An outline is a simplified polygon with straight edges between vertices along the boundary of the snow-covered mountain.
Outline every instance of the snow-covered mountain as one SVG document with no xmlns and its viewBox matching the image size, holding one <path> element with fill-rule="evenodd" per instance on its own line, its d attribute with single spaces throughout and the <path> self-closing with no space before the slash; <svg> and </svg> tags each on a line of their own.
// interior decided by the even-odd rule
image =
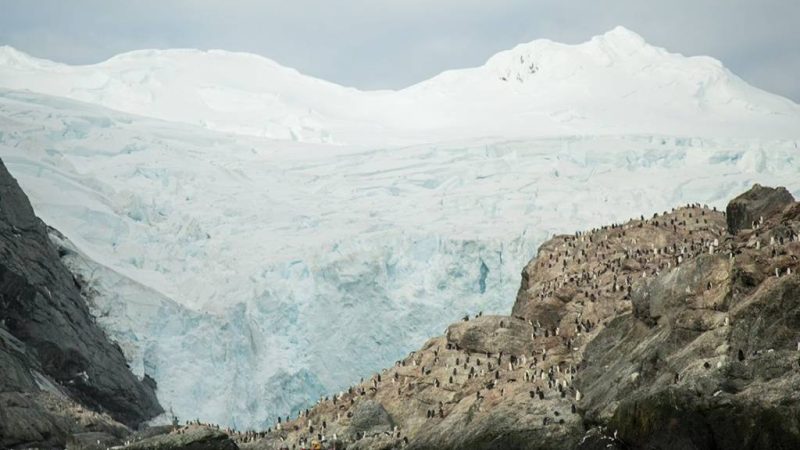
<svg viewBox="0 0 800 450">
<path fill-rule="evenodd" d="M 34 58 L 8 47 L 0 47 L 0 86 L 71 98 L 134 114 L 203 126 L 213 130 L 297 141 L 376 144 L 415 143 L 489 136 L 524 138 L 567 135 L 634 134 L 660 134 L 690 136 L 799 138 L 800 134 L 800 107 L 795 103 L 750 86 L 723 67 L 719 61 L 706 57 L 685 57 L 648 45 L 639 35 L 619 27 L 580 45 L 566 45 L 540 39 L 494 55 L 482 67 L 449 71 L 404 90 L 363 92 L 309 77 L 260 56 L 214 50 L 146 50 L 122 54 L 96 65 L 70 66 Z"/>
<path fill-rule="evenodd" d="M 73 67 L 32 58 L 6 47 L 0 51 L 0 99 L 0 155 L 30 197 L 38 215 L 68 237 L 68 264 L 90 281 L 97 318 L 122 346 L 136 373 L 149 373 L 158 383 L 159 400 L 183 419 L 194 417 L 240 427 L 265 425 L 396 360 L 465 312 L 508 312 L 516 295 L 520 269 L 547 235 L 590 227 L 697 201 L 719 206 L 752 183 L 781 184 L 800 195 L 800 111 L 795 103 L 750 87 L 710 58 L 686 58 L 651 47 L 627 30 L 617 29 L 576 47 L 539 40 L 493 56 L 483 67 L 448 72 L 402 91 L 361 92 L 310 78 L 257 56 L 215 51 L 175 50 L 132 52 L 95 65 Z"/>
</svg>

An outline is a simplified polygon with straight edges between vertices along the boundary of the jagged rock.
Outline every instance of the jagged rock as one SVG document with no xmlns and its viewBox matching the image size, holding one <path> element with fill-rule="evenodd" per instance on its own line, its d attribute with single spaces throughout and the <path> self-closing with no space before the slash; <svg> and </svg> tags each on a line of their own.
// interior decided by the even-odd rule
<svg viewBox="0 0 800 450">
<path fill-rule="evenodd" d="M 781 211 L 785 206 L 794 202 L 794 198 L 784 187 L 770 188 L 755 184 L 751 189 L 730 201 L 726 209 L 727 224 L 729 233 L 734 234 L 738 233 L 740 230 L 753 228 L 753 223 L 770 216 Z"/>
<path fill-rule="evenodd" d="M 615 317 L 588 345 L 576 385 L 586 395 L 582 404 L 587 420 L 618 430 L 621 440 L 635 448 L 694 449 L 719 448 L 800 448 L 800 370 L 800 277 L 795 273 L 789 276 L 770 276 L 776 267 L 785 274 L 787 265 L 797 267 L 800 243 L 789 240 L 758 248 L 749 245 L 749 236 L 740 234 L 729 242 L 735 249 L 733 259 L 725 255 L 708 255 L 695 258 L 680 267 L 639 285 L 634 291 L 634 313 Z M 768 239 L 777 226 L 790 227 L 793 235 L 800 229 L 792 210 L 781 208 L 786 214 L 773 215 L 761 225 L 761 236 Z"/>
<path fill-rule="evenodd" d="M 93 320 L 71 274 L 60 261 L 58 251 L 49 239 L 46 227 L 35 215 L 27 198 L 0 161 L 0 374 L 0 389 L 2 400 L 0 406 L 0 447 L 31 446 L 64 446 L 67 435 L 86 429 L 84 419 L 95 425 L 107 422 L 110 429 L 115 427 L 112 419 L 85 413 L 82 408 L 108 413 L 115 419 L 129 425 L 135 425 L 161 412 L 153 388 L 139 381 L 129 370 L 120 348 L 111 342 Z"/>
<path fill-rule="evenodd" d="M 214 429 L 202 426 L 191 426 L 180 429 L 180 432 L 172 432 L 158 435 L 135 442 L 123 447 L 125 450 L 235 450 L 239 447 L 230 439 L 229 435 L 219 430 Z"/>
</svg>

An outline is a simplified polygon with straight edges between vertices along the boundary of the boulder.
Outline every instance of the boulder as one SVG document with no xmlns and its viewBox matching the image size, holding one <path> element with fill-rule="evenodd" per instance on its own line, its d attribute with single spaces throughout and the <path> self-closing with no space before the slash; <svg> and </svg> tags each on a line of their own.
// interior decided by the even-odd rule
<svg viewBox="0 0 800 450">
<path fill-rule="evenodd" d="M 368 400 L 363 402 L 359 402 L 354 409 L 350 427 L 353 432 L 363 434 L 365 433 L 369 435 L 391 431 L 394 425 L 393 421 L 384 407 L 378 402 L 372 400 Z"/>
<path fill-rule="evenodd" d="M 771 188 L 755 184 L 751 189 L 730 201 L 726 209 L 726 217 L 729 234 L 737 234 L 740 230 L 753 228 L 753 223 L 757 222 L 783 210 L 788 205 L 794 202 L 793 196 L 783 187 Z"/>
</svg>

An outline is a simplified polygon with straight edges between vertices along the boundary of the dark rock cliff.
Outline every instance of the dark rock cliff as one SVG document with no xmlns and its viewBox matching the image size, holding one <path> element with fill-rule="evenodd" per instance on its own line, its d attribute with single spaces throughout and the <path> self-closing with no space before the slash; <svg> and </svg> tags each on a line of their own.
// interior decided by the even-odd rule
<svg viewBox="0 0 800 450">
<path fill-rule="evenodd" d="M 114 432 L 114 420 L 131 427 L 162 412 L 151 385 L 136 378 L 129 370 L 120 348 L 110 341 L 94 321 L 81 295 L 77 282 L 59 259 L 58 251 L 48 238 L 46 225 L 35 216 L 27 197 L 0 161 L 0 370 L 0 447 L 39 445 L 45 446 L 62 445 L 70 432 L 82 429 L 78 419 L 66 416 L 64 410 L 75 407 L 82 413 L 89 411 L 110 416 L 109 420 L 83 420 L 96 428 L 103 422 Z"/>
</svg>

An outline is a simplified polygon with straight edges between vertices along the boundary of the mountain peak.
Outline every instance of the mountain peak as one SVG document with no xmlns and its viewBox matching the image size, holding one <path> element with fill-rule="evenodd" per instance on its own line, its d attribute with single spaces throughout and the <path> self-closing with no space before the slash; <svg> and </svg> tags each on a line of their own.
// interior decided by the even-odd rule
<svg viewBox="0 0 800 450">
<path fill-rule="evenodd" d="M 653 56 L 658 53 L 655 47 L 650 46 L 640 35 L 622 26 L 618 26 L 603 34 L 595 36 L 584 42 L 572 45 L 555 42 L 548 39 L 538 39 L 498 53 L 491 57 L 486 64 L 499 80 L 523 82 L 531 78 L 540 78 L 543 72 L 547 73 L 546 78 L 562 79 L 574 76 L 576 72 L 589 70 L 593 67 L 606 67 L 643 53 Z"/>
<path fill-rule="evenodd" d="M 594 37 L 584 45 L 597 46 L 606 54 L 613 53 L 626 55 L 633 54 L 646 47 L 650 47 L 642 36 L 622 26 L 618 26 L 603 34 Z"/>
<path fill-rule="evenodd" d="M 130 113 L 201 126 L 223 132 L 302 141 L 346 143 L 384 141 L 387 137 L 364 131 L 385 127 L 396 131 L 397 142 L 415 141 L 426 133 L 519 136 L 643 133 L 715 136 L 796 137 L 800 112 L 797 104 L 751 87 L 728 71 L 718 61 L 705 57 L 686 57 L 646 43 L 640 35 L 620 25 L 581 43 L 565 44 L 546 39 L 538 39 L 495 54 L 479 67 L 448 71 L 402 90 L 367 93 L 310 77 L 258 55 L 217 50 L 171 49 L 133 51 L 93 65 L 73 66 L 36 59 L 8 47 L 0 48 L 0 87 L 22 89 L 80 100 Z M 486 107 L 498 112 L 487 122 Z"/>
<path fill-rule="evenodd" d="M 26 68 L 52 66 L 58 64 L 51 61 L 32 56 L 9 45 L 0 45 L 0 65 L 10 68 Z"/>
<path fill-rule="evenodd" d="M 623 26 L 616 26 L 616 27 L 608 31 L 601 35 L 594 37 L 596 38 L 600 38 L 608 42 L 625 43 L 646 44 L 646 42 L 642 36 L 635 32 Z"/>
<path fill-rule="evenodd" d="M 0 62 L 5 64 L 22 59 L 29 59 L 30 57 L 26 54 L 8 45 L 0 45 Z"/>
</svg>

